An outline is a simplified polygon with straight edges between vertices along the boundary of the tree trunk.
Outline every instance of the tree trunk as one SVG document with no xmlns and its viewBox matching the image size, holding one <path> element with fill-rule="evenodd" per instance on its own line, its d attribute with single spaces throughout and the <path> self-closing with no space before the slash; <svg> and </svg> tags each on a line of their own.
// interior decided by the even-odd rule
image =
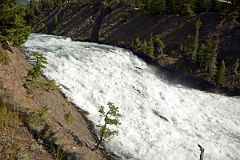
<svg viewBox="0 0 240 160">
<path fill-rule="evenodd" d="M 199 147 L 201 152 L 200 155 L 200 160 L 203 160 L 204 156 L 204 150 L 205 150 L 202 146 L 198 144 L 198 148 Z"/>
</svg>

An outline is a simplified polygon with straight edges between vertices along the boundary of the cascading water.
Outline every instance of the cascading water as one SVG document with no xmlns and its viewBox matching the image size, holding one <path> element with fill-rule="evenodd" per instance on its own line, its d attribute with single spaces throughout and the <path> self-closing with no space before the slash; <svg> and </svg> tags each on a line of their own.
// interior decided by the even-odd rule
<svg viewBox="0 0 240 160">
<path fill-rule="evenodd" d="M 236 160 L 240 158 L 240 98 L 232 98 L 191 89 L 178 85 L 171 85 L 159 78 L 157 70 L 135 56 L 129 51 L 120 48 L 92 43 L 79 42 L 75 42 L 68 38 L 38 34 L 32 34 L 24 45 L 29 57 L 32 51 L 41 52 L 47 57 L 48 63 L 44 72 L 47 76 L 62 85 L 61 89 L 75 105 L 90 113 L 88 118 L 96 124 L 100 121 L 98 110 L 101 105 L 106 106 L 107 102 L 112 102 L 119 108 L 122 115 L 119 130 L 119 135 L 106 143 L 106 147 L 118 155 L 123 159 L 156 160 L 198 160 L 200 152 L 197 145 L 200 144 L 205 148 L 204 160 Z"/>
</svg>

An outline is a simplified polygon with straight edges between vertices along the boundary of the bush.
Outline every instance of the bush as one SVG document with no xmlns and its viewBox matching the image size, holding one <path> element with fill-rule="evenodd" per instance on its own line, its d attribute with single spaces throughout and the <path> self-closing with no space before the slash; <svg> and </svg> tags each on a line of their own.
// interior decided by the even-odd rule
<svg viewBox="0 0 240 160">
<path fill-rule="evenodd" d="M 46 122 L 48 118 L 49 108 L 46 106 L 44 106 L 44 107 L 36 112 L 32 112 L 28 114 L 27 118 L 25 120 L 27 123 L 39 126 L 43 126 Z"/>
<path fill-rule="evenodd" d="M 13 112 L 8 106 L 2 105 L 0 107 L 0 129 L 3 129 L 7 127 L 13 127 L 20 122 L 19 120 L 19 116 L 17 112 Z"/>
<path fill-rule="evenodd" d="M 10 60 L 10 57 L 9 56 L 4 50 L 0 49 L 0 64 L 6 65 L 9 64 Z"/>
<path fill-rule="evenodd" d="M 74 118 L 71 111 L 70 111 L 66 113 L 65 113 L 64 117 L 65 121 L 69 124 L 73 123 L 74 119 Z"/>
<path fill-rule="evenodd" d="M 44 65 L 47 64 L 47 59 L 42 54 L 38 53 L 34 53 L 33 55 L 33 59 L 35 62 L 34 67 L 28 70 L 28 74 L 25 78 L 24 81 L 24 85 L 28 90 L 29 93 L 31 93 L 31 89 L 34 88 L 38 88 L 44 91 L 57 90 L 59 87 L 54 80 L 49 80 L 51 79 L 46 78 L 43 80 L 42 81 L 40 77 L 42 73 L 42 72 L 45 67 Z"/>
<path fill-rule="evenodd" d="M 5 153 L 5 159 L 8 160 L 30 160 L 29 156 L 20 148 L 18 147 L 14 149 L 8 149 Z"/>
</svg>

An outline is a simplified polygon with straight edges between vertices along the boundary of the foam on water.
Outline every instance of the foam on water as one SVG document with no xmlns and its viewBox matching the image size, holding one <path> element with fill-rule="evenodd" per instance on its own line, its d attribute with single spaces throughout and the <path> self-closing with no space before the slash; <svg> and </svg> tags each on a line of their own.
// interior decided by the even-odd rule
<svg viewBox="0 0 240 160">
<path fill-rule="evenodd" d="M 98 125 L 99 119 L 98 109 L 102 105 L 106 106 L 107 102 L 112 102 L 119 107 L 122 115 L 119 130 L 119 136 L 115 137 L 110 141 L 106 142 L 106 146 L 124 159 L 157 160 L 188 160 L 199 159 L 199 149 L 197 145 L 200 144 L 205 148 L 205 160 L 227 160 L 225 159 L 236 160 L 240 158 L 240 98 L 232 98 L 185 88 L 179 85 L 171 85 L 160 79 L 155 68 L 151 67 L 128 51 L 120 48 L 110 46 L 91 43 L 75 42 L 68 38 L 46 35 L 36 34 L 32 34 L 24 45 L 30 57 L 30 51 L 37 51 L 42 53 L 46 56 L 48 63 L 44 72 L 48 77 L 53 79 L 62 85 L 61 90 L 67 95 L 69 99 L 79 107 L 89 112 L 89 119 Z"/>
</svg>

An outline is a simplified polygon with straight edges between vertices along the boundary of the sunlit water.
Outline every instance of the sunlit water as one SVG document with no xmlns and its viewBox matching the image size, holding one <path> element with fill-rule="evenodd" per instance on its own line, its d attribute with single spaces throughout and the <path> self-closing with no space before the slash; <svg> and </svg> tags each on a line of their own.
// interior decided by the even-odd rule
<svg viewBox="0 0 240 160">
<path fill-rule="evenodd" d="M 99 119 L 98 109 L 102 105 L 106 106 L 107 102 L 112 102 L 119 107 L 122 115 L 119 130 L 119 136 L 115 137 L 110 141 L 106 143 L 106 147 L 124 159 L 157 160 L 198 160 L 200 152 L 197 145 L 200 144 L 205 148 L 205 160 L 240 160 L 240 99 L 227 97 L 215 94 L 207 93 L 177 85 L 172 85 L 160 79 L 156 68 L 147 65 L 145 62 L 133 55 L 130 51 L 120 48 L 92 43 L 75 42 L 68 38 L 46 35 L 36 34 L 32 34 L 24 45 L 28 51 L 27 55 L 31 55 L 31 51 L 41 52 L 47 57 L 48 63 L 44 72 L 47 76 L 62 85 L 61 89 L 73 103 L 89 113 L 89 119 L 98 125 Z M 167 119 L 161 118 L 161 115 Z"/>
</svg>

